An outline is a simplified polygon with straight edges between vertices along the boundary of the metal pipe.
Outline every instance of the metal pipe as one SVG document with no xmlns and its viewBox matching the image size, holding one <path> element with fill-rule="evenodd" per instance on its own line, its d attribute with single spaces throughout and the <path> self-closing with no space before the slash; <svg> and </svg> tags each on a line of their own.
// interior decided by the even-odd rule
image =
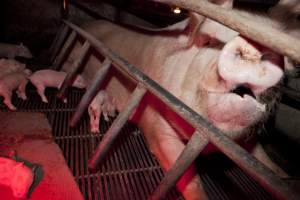
<svg viewBox="0 0 300 200">
<path fill-rule="evenodd" d="M 157 2 L 165 3 L 175 5 L 198 13 L 216 21 L 235 30 L 240 33 L 244 36 L 249 38 L 283 55 L 287 56 L 296 61 L 300 63 L 300 40 L 293 37 L 266 24 L 262 24 L 261 22 L 256 22 L 238 13 L 234 10 L 228 10 L 223 8 L 208 1 L 200 0 L 154 0 Z"/>
<path fill-rule="evenodd" d="M 68 33 L 69 29 L 69 27 L 68 26 L 64 26 L 60 35 L 53 48 L 53 53 L 51 59 L 52 63 L 53 62 L 59 51 Z"/>
<path fill-rule="evenodd" d="M 81 100 L 77 108 L 70 121 L 70 126 L 73 127 L 75 126 L 82 116 L 85 110 L 86 110 L 93 99 L 97 94 L 98 90 L 99 92 L 99 87 L 104 79 L 111 65 L 111 60 L 110 60 L 106 58 L 103 63 L 101 67 L 95 75 L 95 77 L 89 88 L 87 90 Z"/>
<path fill-rule="evenodd" d="M 126 107 L 124 109 L 118 116 L 105 134 L 102 140 L 97 147 L 93 154 L 92 158 L 88 161 L 88 165 L 89 169 L 95 171 L 105 156 L 120 132 L 120 131 L 129 118 L 130 116 L 137 107 L 141 101 L 147 90 L 139 84 L 135 89 L 127 103 Z"/>
<path fill-rule="evenodd" d="M 85 41 L 79 53 L 79 55 L 72 65 L 70 70 L 66 77 L 65 78 L 61 87 L 57 95 L 58 98 L 63 99 L 65 98 L 67 91 L 68 87 L 73 83 L 75 79 L 82 64 L 82 62 L 86 55 L 90 47 L 90 45 L 88 41 Z"/>
<path fill-rule="evenodd" d="M 69 50 L 71 46 L 76 38 L 76 33 L 77 32 L 73 31 L 72 32 L 69 36 L 66 42 L 62 48 L 62 49 L 59 54 L 55 59 L 53 65 L 53 69 L 55 70 L 59 70 L 63 60 L 67 54 L 67 53 Z"/>
<path fill-rule="evenodd" d="M 57 34 L 55 36 L 55 38 L 54 38 L 52 43 L 49 49 L 49 52 L 53 52 L 55 46 L 59 37 L 62 32 L 62 31 L 65 26 L 65 25 L 63 22 L 59 27 L 57 31 Z"/>
<path fill-rule="evenodd" d="M 194 134 L 193 134 L 185 148 L 169 171 L 168 171 L 163 179 L 155 190 L 149 198 L 149 200 L 153 200 L 164 199 L 170 189 L 175 186 L 176 183 L 186 170 L 192 163 L 206 146 L 209 142 L 207 138 L 204 134 L 197 131 L 196 130 Z"/>
<path fill-rule="evenodd" d="M 139 82 L 146 86 L 148 90 L 158 97 L 167 105 L 179 115 L 196 128 L 204 129 L 210 141 L 248 173 L 268 190 L 283 199 L 291 199 L 295 200 L 298 199 L 295 192 L 290 190 L 289 186 L 279 178 L 275 174 L 238 145 L 229 138 L 212 124 L 204 118 L 183 103 L 177 98 L 167 91 L 154 81 L 112 51 L 101 42 L 93 36 L 70 22 L 64 21 L 67 24 L 78 33 L 90 42 L 91 46 L 92 46 L 101 53 L 114 61 L 114 66 L 121 71 L 129 75 Z"/>
</svg>

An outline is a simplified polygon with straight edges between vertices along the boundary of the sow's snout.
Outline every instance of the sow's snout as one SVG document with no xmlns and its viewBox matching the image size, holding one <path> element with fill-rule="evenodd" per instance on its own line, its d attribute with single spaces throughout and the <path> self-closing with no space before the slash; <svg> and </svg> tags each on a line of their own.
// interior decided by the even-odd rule
<svg viewBox="0 0 300 200">
<path fill-rule="evenodd" d="M 259 96 L 278 83 L 283 75 L 283 71 L 281 67 L 282 63 L 282 57 L 271 50 L 254 43 L 244 38 L 238 36 L 225 45 L 220 54 L 218 62 L 218 73 L 220 78 L 224 81 L 226 89 L 226 93 L 218 93 L 210 94 L 208 104 L 208 116 L 213 123 L 219 128 L 225 131 L 240 131 L 260 120 L 266 111 L 266 106 L 264 102 L 259 102 Z"/>
<path fill-rule="evenodd" d="M 255 95 L 258 95 L 266 90 L 271 87 L 277 84 L 283 75 L 283 71 L 280 65 L 282 64 L 282 57 L 269 49 L 258 45 L 252 44 L 244 38 L 238 36 L 224 46 L 220 56 L 218 66 L 219 74 L 226 83 L 228 88 L 233 89 L 240 85 L 244 85 L 251 89 Z"/>
</svg>

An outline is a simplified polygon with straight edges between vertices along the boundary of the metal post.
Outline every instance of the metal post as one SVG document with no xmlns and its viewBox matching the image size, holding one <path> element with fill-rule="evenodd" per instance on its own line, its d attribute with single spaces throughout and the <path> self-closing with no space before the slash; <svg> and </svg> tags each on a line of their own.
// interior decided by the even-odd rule
<svg viewBox="0 0 300 200">
<path fill-rule="evenodd" d="M 80 53 L 78 57 L 74 62 L 71 67 L 70 71 L 65 78 L 61 87 L 57 95 L 58 98 L 63 99 L 65 98 L 68 87 L 73 83 L 82 64 L 83 59 L 84 59 L 87 54 L 88 51 L 90 47 L 90 45 L 88 41 L 85 41 L 85 42 L 82 47 L 80 51 Z"/>
<path fill-rule="evenodd" d="M 60 67 L 62 62 L 70 48 L 76 38 L 76 33 L 77 32 L 73 31 L 72 32 L 68 38 L 66 42 L 62 48 L 62 49 L 59 54 L 55 59 L 53 65 L 53 67 L 51 67 L 55 70 L 59 70 Z"/>
<path fill-rule="evenodd" d="M 255 21 L 255 17 L 251 18 L 251 13 L 245 16 L 237 12 L 233 9 L 226 9 L 219 6 L 208 1 L 190 0 L 154 0 L 161 3 L 165 3 L 179 6 L 186 9 L 200 14 L 218 22 L 238 32 L 242 35 L 255 41 L 271 49 L 276 52 L 289 57 L 298 62 L 300 62 L 300 40 L 289 35 L 288 34 L 271 27 L 271 25 L 263 24 L 259 21 Z"/>
<path fill-rule="evenodd" d="M 51 57 L 51 62 L 53 62 L 61 47 L 68 33 L 69 28 L 68 26 L 64 26 L 62 31 L 60 35 L 53 48 L 53 53 Z"/>
<path fill-rule="evenodd" d="M 173 187 L 174 187 L 178 180 L 197 157 L 204 148 L 205 148 L 209 141 L 206 137 L 202 135 L 204 134 L 197 131 L 196 130 L 192 136 L 189 141 L 185 148 L 169 171 L 168 171 L 163 179 L 155 190 L 149 198 L 149 200 L 155 200 L 164 199 L 164 198 L 169 190 Z"/>
<path fill-rule="evenodd" d="M 135 89 L 127 103 L 127 104 L 125 108 L 118 116 L 105 134 L 102 141 L 100 142 L 95 151 L 93 154 L 92 158 L 88 161 L 88 165 L 89 169 L 95 171 L 105 156 L 115 140 L 119 134 L 121 129 L 127 121 L 130 116 L 132 113 L 137 107 L 142 99 L 147 90 L 142 86 L 138 85 Z"/>
<path fill-rule="evenodd" d="M 49 52 L 53 52 L 54 48 L 55 47 L 59 37 L 62 32 L 62 31 L 65 26 L 65 25 L 63 22 L 59 27 L 54 39 L 52 43 L 50 49 L 49 47 Z"/>
<path fill-rule="evenodd" d="M 105 59 L 101 67 L 96 74 L 94 79 L 90 86 L 82 98 L 75 112 L 70 121 L 70 126 L 73 127 L 75 126 L 95 96 L 96 96 L 99 89 L 99 85 L 101 84 L 105 77 L 111 65 L 111 60 L 107 59 Z"/>
</svg>

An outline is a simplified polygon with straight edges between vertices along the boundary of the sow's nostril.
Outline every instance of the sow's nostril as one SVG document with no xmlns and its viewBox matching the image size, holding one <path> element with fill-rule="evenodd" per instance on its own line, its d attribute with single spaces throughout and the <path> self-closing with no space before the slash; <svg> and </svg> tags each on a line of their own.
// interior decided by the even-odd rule
<svg viewBox="0 0 300 200">
<path fill-rule="evenodd" d="M 248 95 L 254 98 L 256 98 L 254 94 L 251 89 L 245 86 L 239 86 L 237 87 L 231 91 L 231 92 L 236 94 L 242 97 L 245 95 Z"/>
</svg>

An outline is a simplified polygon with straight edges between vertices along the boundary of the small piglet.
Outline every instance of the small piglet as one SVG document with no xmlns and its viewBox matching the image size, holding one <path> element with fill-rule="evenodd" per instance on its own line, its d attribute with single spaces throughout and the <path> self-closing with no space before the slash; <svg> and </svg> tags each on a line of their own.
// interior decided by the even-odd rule
<svg viewBox="0 0 300 200">
<path fill-rule="evenodd" d="M 18 90 L 16 92 L 19 98 L 21 98 L 24 100 L 26 100 L 27 99 L 25 91 L 27 82 L 28 82 L 28 78 L 31 74 L 31 71 L 27 69 L 26 69 L 22 71 L 18 71 L 10 73 L 4 76 L 0 79 L 0 96 L 4 97 L 4 102 L 8 107 L 8 108 L 12 110 L 16 110 L 16 107 L 12 104 L 11 99 L 12 94 L 14 90 Z"/>
<path fill-rule="evenodd" d="M 26 65 L 15 60 L 11 59 L 6 59 L 2 58 L 1 60 L 0 58 L 0 79 L 1 77 L 13 72 L 20 71 L 24 70 L 26 66 Z"/>
<path fill-rule="evenodd" d="M 16 57 L 31 58 L 33 57 L 29 49 L 21 43 L 20 45 L 11 44 L 5 43 L 0 43 L 0 57 L 14 58 Z"/>
<path fill-rule="evenodd" d="M 88 108 L 89 118 L 90 116 L 90 122 L 91 132 L 94 133 L 99 133 L 99 124 L 101 113 L 103 113 L 104 118 L 107 122 L 109 120 L 108 116 L 114 117 L 116 114 L 116 100 L 112 97 L 109 96 L 105 90 L 101 90 L 95 97 L 91 103 Z"/>
<path fill-rule="evenodd" d="M 44 93 L 46 87 L 60 88 L 67 74 L 66 72 L 62 72 L 51 70 L 45 69 L 47 70 L 42 70 L 34 72 L 29 78 L 32 83 L 37 89 L 38 94 L 39 94 L 42 99 L 43 102 L 48 103 L 48 101 Z M 74 81 L 72 86 L 79 88 L 85 88 L 86 86 L 85 80 L 79 75 L 78 75 Z"/>
<path fill-rule="evenodd" d="M 0 157 L 0 185 L 2 185 L 10 187 L 13 193 L 14 197 L 19 198 L 26 198 L 29 189 L 33 182 L 34 177 L 33 173 L 31 169 L 24 165 L 24 163 L 17 162 L 11 159 L 7 158 Z"/>
</svg>

